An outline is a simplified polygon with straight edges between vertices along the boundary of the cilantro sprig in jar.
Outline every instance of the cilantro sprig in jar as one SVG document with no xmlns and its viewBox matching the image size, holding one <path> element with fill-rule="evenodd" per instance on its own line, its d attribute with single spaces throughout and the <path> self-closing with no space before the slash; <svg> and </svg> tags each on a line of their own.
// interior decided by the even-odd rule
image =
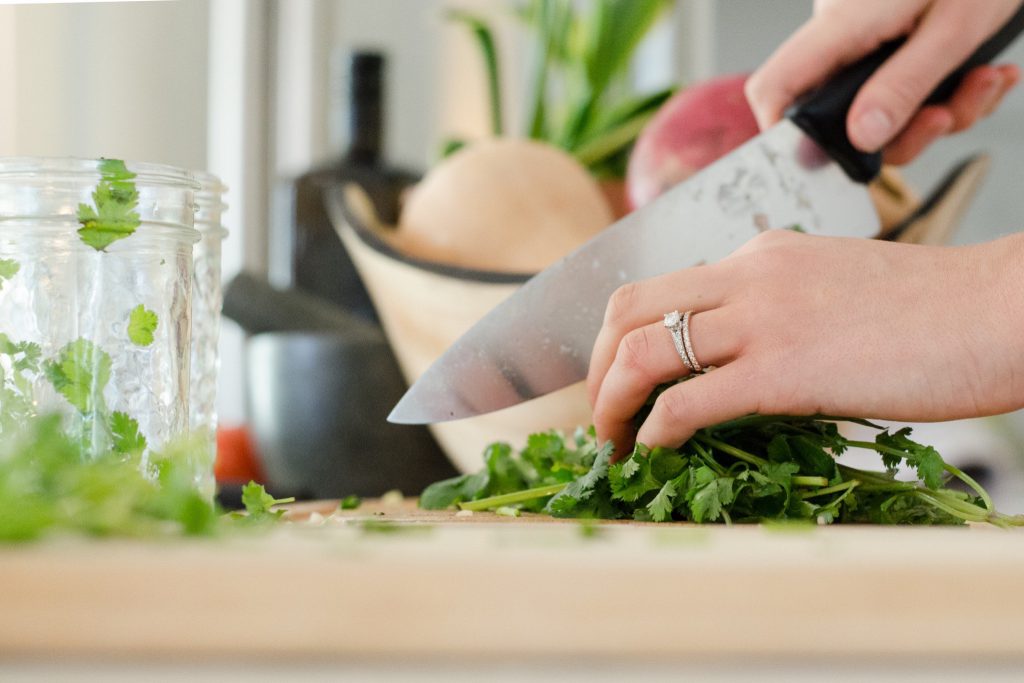
<svg viewBox="0 0 1024 683">
<path fill-rule="evenodd" d="M 62 158 L 0 158 L 0 435 L 37 414 L 59 412 L 85 458 L 115 451 L 139 460 L 142 470 L 151 474 L 149 453 L 185 435 L 189 427 L 189 359 L 193 247 L 200 237 L 194 227 L 196 179 L 189 171 L 156 164 Z M 196 472 L 210 468 L 211 462 L 195 462 Z"/>
</svg>

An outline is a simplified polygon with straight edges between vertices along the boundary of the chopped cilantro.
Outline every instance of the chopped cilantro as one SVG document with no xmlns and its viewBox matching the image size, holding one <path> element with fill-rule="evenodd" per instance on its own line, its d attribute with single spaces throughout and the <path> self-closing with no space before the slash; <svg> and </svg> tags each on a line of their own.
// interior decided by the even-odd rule
<svg viewBox="0 0 1024 683">
<path fill-rule="evenodd" d="M 138 422 L 124 412 L 115 411 L 110 416 L 110 428 L 113 438 L 113 447 L 117 452 L 129 454 L 140 454 L 146 450 L 147 440 L 140 432 Z"/>
<path fill-rule="evenodd" d="M 5 281 L 13 278 L 20 271 L 20 264 L 16 261 L 12 259 L 4 259 L 0 258 L 0 290 L 2 290 Z"/>
<path fill-rule="evenodd" d="M 339 509 L 344 510 L 354 510 L 359 508 L 362 502 L 360 497 L 354 494 L 351 494 L 341 499 L 339 503 Z"/>
<path fill-rule="evenodd" d="M 266 491 L 264 487 L 251 480 L 242 490 L 242 502 L 250 519 L 261 520 L 269 518 L 276 519 L 283 515 L 284 510 L 271 510 L 276 505 L 294 502 L 295 497 L 276 499 Z"/>
<path fill-rule="evenodd" d="M 137 175 L 128 170 L 123 161 L 114 159 L 102 159 L 98 165 L 101 177 L 92 195 L 94 207 L 81 202 L 78 207 L 77 218 L 82 227 L 77 231 L 83 242 L 101 252 L 114 242 L 132 235 L 141 223 L 140 216 L 135 210 L 138 204 L 139 195 L 133 180 Z"/>
<path fill-rule="evenodd" d="M 66 345 L 60 352 L 57 359 L 46 361 L 43 367 L 44 373 L 56 390 L 84 415 L 92 415 L 103 409 L 103 392 L 110 378 L 111 358 L 106 352 L 89 340 L 81 338 Z"/>
<path fill-rule="evenodd" d="M 131 310 L 129 319 L 128 332 L 129 339 L 138 346 L 148 346 L 152 344 L 154 340 L 154 334 L 158 324 L 158 316 L 152 311 L 146 308 L 142 303 Z"/>
</svg>

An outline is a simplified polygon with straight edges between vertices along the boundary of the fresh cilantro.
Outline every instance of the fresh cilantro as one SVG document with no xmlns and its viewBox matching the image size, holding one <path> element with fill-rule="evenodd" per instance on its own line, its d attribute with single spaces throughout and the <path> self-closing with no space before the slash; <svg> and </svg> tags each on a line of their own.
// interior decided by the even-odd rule
<svg viewBox="0 0 1024 683">
<path fill-rule="evenodd" d="M 44 373 L 56 390 L 83 415 L 93 415 L 101 411 L 104 405 L 103 392 L 110 378 L 111 364 L 111 357 L 94 343 L 81 337 L 63 347 L 55 360 L 46 361 L 43 366 Z"/>
<path fill-rule="evenodd" d="M 79 203 L 77 217 L 82 227 L 77 231 L 83 242 L 101 252 L 115 241 L 131 236 L 141 223 L 140 215 L 136 211 L 139 195 L 133 180 L 137 175 L 127 169 L 123 161 L 114 159 L 102 159 L 98 165 L 101 177 L 92 195 L 94 206 L 83 203 Z"/>
<path fill-rule="evenodd" d="M 659 492 L 646 507 L 647 510 L 651 517 L 652 521 L 661 522 L 668 521 L 671 516 L 673 508 L 673 501 L 676 495 L 676 489 L 673 481 L 670 480 L 665 482 Z"/>
<path fill-rule="evenodd" d="M 354 510 L 359 508 L 362 503 L 361 499 L 358 495 L 351 494 L 341 499 L 339 503 L 339 509 L 344 510 Z"/>
<path fill-rule="evenodd" d="M 140 454 L 147 449 L 147 440 L 140 432 L 138 422 L 127 414 L 123 412 L 116 411 L 111 414 L 109 426 L 113 439 L 113 448 L 118 452 L 128 454 Z"/>
<path fill-rule="evenodd" d="M 154 473 L 148 476 L 139 468 L 139 461 L 113 449 L 83 457 L 78 442 L 65 432 L 63 418 L 57 414 L 28 419 L 18 430 L 5 433 L 0 440 L 0 541 L 22 541 L 34 539 L 53 532 L 76 533 L 98 536 L 125 536 L 208 535 L 217 532 L 224 523 L 214 505 L 196 492 L 186 457 L 196 447 L 205 454 L 206 444 L 187 442 L 150 455 Z"/>
<path fill-rule="evenodd" d="M 476 499 L 485 489 L 488 483 L 487 471 L 483 469 L 480 473 L 459 476 L 454 478 L 437 482 L 427 487 L 420 496 L 420 506 L 426 509 L 445 509 L 456 505 L 462 502 Z"/>
<path fill-rule="evenodd" d="M 38 374 L 42 350 L 38 344 L 31 342 L 14 342 L 6 334 L 0 333 L 0 433 L 20 424 L 35 414 L 35 378 Z"/>
<path fill-rule="evenodd" d="M 611 444 L 599 448 L 592 430 L 578 433 L 571 441 L 551 431 L 533 435 L 519 454 L 503 445 L 489 447 L 482 471 L 429 486 L 421 499 L 422 507 L 441 508 L 457 504 L 463 509 L 541 511 L 560 517 L 619 519 L 628 517 L 638 521 L 860 523 L 909 524 L 960 524 L 966 522 L 987 522 L 1001 526 L 1024 525 L 1024 518 L 997 513 L 987 493 L 968 476 L 944 462 L 934 448 L 910 440 L 908 428 L 891 433 L 865 420 L 848 420 L 878 430 L 876 441 L 850 441 L 841 435 L 837 424 L 842 418 L 766 416 L 752 415 L 700 430 L 678 449 L 636 447 L 630 456 L 610 465 Z M 853 447 L 878 452 L 886 471 L 867 471 L 839 465 L 833 457 Z M 903 462 L 916 469 L 920 482 L 896 481 L 893 469 Z M 969 494 L 944 487 L 948 477 L 958 478 L 973 491 Z"/>
<path fill-rule="evenodd" d="M 886 450 L 882 452 L 883 461 L 889 469 L 895 468 L 899 463 L 900 459 L 905 459 L 917 472 L 919 477 L 929 489 L 937 489 L 941 487 L 946 465 L 942 458 L 932 446 L 923 446 L 909 439 L 911 428 L 903 428 L 892 434 L 885 431 L 878 435 L 876 442 Z"/>
<path fill-rule="evenodd" d="M 16 261 L 12 259 L 4 259 L 0 258 L 0 290 L 2 290 L 5 281 L 13 278 L 20 271 L 20 264 Z"/>
<path fill-rule="evenodd" d="M 294 497 L 280 499 L 276 499 L 266 491 L 264 487 L 253 481 L 251 481 L 242 488 L 242 502 L 250 519 L 258 521 L 280 518 L 284 514 L 284 510 L 271 510 L 276 505 L 294 502 Z"/>
<path fill-rule="evenodd" d="M 129 339 L 138 346 L 148 346 L 152 344 L 154 340 L 154 334 L 158 324 L 158 316 L 152 311 L 146 308 L 142 303 L 131 310 L 129 318 L 128 331 Z"/>
<path fill-rule="evenodd" d="M 591 468 L 587 472 L 570 483 L 550 500 L 546 509 L 554 515 L 566 515 L 576 512 L 581 512 L 590 506 L 580 506 L 595 495 L 599 483 L 607 480 L 610 459 L 613 448 L 609 442 L 597 454 Z"/>
</svg>

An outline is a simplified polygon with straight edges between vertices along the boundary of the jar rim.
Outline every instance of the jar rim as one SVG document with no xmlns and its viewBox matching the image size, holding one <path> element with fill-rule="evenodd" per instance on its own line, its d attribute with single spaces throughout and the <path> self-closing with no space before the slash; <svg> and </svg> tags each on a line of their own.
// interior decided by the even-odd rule
<svg viewBox="0 0 1024 683">
<path fill-rule="evenodd" d="M 49 157 L 15 156 L 13 157 L 0 157 L 0 183 L 10 179 L 40 177 L 50 175 L 96 178 L 101 177 L 100 164 L 105 159 L 93 159 L 74 157 Z M 198 191 L 202 189 L 201 182 L 195 173 L 186 169 L 166 164 L 147 162 L 137 162 L 128 160 L 125 164 L 129 171 L 137 175 L 133 182 L 149 186 L 157 185 L 182 186 Z"/>
</svg>

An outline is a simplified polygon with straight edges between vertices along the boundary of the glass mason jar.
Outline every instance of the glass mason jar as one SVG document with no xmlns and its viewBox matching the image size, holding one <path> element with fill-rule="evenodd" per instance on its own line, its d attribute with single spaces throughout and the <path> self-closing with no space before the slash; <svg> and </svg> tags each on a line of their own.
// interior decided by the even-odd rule
<svg viewBox="0 0 1024 683">
<path fill-rule="evenodd" d="M 219 364 L 218 346 L 223 296 L 221 277 L 221 244 L 228 233 L 221 224 L 221 214 L 228 207 L 221 201 L 226 188 L 217 176 L 197 171 L 196 176 L 200 186 L 196 196 L 195 226 L 201 237 L 194 250 L 192 293 L 192 321 L 190 411 L 190 426 L 195 437 L 205 445 L 211 462 L 215 459 L 217 419 L 216 401 Z M 215 486 L 212 467 L 198 473 L 197 487 L 212 498 Z"/>
<path fill-rule="evenodd" d="M 151 473 L 149 453 L 187 435 L 193 248 L 200 235 L 194 228 L 196 178 L 187 171 L 163 165 L 63 158 L 0 158 L 0 433 L 37 414 L 60 412 L 86 458 L 115 450 L 138 457 L 144 473 Z M 212 467 L 205 454 L 189 453 L 197 472 Z"/>
</svg>

